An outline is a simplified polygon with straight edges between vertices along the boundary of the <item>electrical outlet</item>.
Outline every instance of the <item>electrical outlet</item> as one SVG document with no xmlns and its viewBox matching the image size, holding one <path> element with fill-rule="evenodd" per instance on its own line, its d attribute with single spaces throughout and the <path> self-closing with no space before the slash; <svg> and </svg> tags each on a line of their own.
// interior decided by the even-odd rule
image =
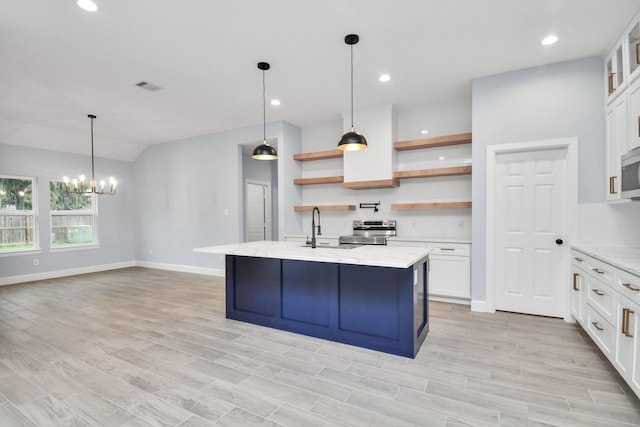
<svg viewBox="0 0 640 427">
<path fill-rule="evenodd" d="M 150 256 L 153 255 L 153 251 L 151 250 L 149 250 L 149 254 Z"/>
<path fill-rule="evenodd" d="M 33 264 L 34 266 L 38 266 L 39 264 L 39 260 L 38 258 L 34 258 L 33 260 Z"/>
</svg>

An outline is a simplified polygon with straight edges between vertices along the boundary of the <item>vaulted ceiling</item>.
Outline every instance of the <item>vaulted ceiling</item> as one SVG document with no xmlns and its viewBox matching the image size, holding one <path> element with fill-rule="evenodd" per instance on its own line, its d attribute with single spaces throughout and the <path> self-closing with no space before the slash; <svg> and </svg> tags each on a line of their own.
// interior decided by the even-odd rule
<svg viewBox="0 0 640 427">
<path fill-rule="evenodd" d="M 193 0 L 96 0 L 100 11 L 91 14 L 77 7 L 75 0 L 17 0 L 0 2 L 0 143 L 80 153 L 87 152 L 89 129 L 88 113 L 96 114 L 96 155 L 133 161 L 145 146 L 262 123 L 262 76 L 255 63 L 266 60 L 273 66 L 266 74 L 268 99 L 279 98 L 281 106 L 267 106 L 267 121 L 286 120 L 299 126 L 338 119 L 349 107 L 349 49 L 344 43 L 344 35 L 355 32 L 362 38 L 354 48 L 355 108 L 393 103 L 400 109 L 445 103 L 451 99 L 470 98 L 472 78 L 555 62 L 604 54 L 640 6 L 640 0 L 321 0 L 243 0 L 229 1 Z M 540 46 L 540 39 L 553 32 L 561 39 L 553 46 Z M 161 87 L 160 91 L 146 91 L 135 85 L 143 80 Z M 383 72 L 391 75 L 391 82 L 380 83 L 377 77 Z"/>
</svg>

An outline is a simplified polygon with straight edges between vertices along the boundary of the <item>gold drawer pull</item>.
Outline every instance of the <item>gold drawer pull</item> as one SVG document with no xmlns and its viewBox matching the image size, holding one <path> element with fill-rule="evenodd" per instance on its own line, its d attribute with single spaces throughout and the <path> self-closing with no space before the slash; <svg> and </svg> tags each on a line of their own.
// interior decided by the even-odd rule
<svg viewBox="0 0 640 427">
<path fill-rule="evenodd" d="M 636 64 L 639 64 L 640 66 L 640 43 L 636 43 Z"/>
<path fill-rule="evenodd" d="M 622 333 L 627 337 L 633 338 L 633 335 L 629 333 L 630 315 L 635 313 L 633 310 L 627 308 L 623 308 L 622 313 Z"/>
<path fill-rule="evenodd" d="M 455 251 L 455 248 L 440 248 L 440 250 L 445 251 Z"/>
<path fill-rule="evenodd" d="M 573 290 L 575 291 L 579 291 L 579 288 L 577 288 L 577 277 L 579 277 L 579 274 L 577 273 L 573 273 Z"/>
<path fill-rule="evenodd" d="M 597 269 L 599 268 L 593 268 L 592 270 L 597 273 L 599 274 L 603 274 L 606 273 L 602 270 Z"/>
<path fill-rule="evenodd" d="M 609 178 L 609 194 L 617 194 L 617 192 L 615 190 L 615 178 L 617 178 L 616 176 L 612 176 L 610 177 Z"/>
<path fill-rule="evenodd" d="M 581 258 L 575 257 L 574 260 L 576 260 L 577 262 L 581 262 L 584 260 Z"/>
<path fill-rule="evenodd" d="M 638 116 L 638 137 L 640 137 L 640 116 Z"/>
<path fill-rule="evenodd" d="M 602 331 L 605 329 L 603 328 L 601 328 L 598 324 L 598 322 L 594 322 L 596 321 L 592 322 L 592 324 L 597 330 Z"/>
<path fill-rule="evenodd" d="M 632 292 L 636 292 L 640 291 L 640 288 L 635 287 L 628 283 L 622 283 L 622 287 L 623 286 L 628 289 L 632 291 Z"/>
<path fill-rule="evenodd" d="M 597 289 L 592 289 L 592 293 L 593 291 L 596 295 L 600 296 L 604 296 L 606 294 L 602 292 Z"/>
</svg>

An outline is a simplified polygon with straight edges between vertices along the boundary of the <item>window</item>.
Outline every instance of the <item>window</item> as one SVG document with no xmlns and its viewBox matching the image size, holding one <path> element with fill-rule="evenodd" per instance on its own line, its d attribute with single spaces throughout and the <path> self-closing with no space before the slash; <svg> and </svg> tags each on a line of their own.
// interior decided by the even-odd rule
<svg viewBox="0 0 640 427">
<path fill-rule="evenodd" d="M 51 181 L 50 186 L 51 241 L 51 249 L 97 244 L 95 197 L 92 193 L 80 193 L 68 192 L 63 182 Z"/>
<path fill-rule="evenodd" d="M 33 250 L 38 250 L 38 243 L 36 213 L 36 179 L 31 177 L 13 177 L 0 175 L 0 254 Z"/>
</svg>

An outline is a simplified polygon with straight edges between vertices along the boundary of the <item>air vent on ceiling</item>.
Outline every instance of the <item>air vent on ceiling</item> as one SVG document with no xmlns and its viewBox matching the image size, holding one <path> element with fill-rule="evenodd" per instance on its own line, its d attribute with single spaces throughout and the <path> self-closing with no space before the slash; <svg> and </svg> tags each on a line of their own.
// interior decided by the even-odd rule
<svg viewBox="0 0 640 427">
<path fill-rule="evenodd" d="M 138 83 L 135 85 L 146 90 L 151 91 L 156 91 L 162 89 L 161 87 L 154 84 L 143 81 Z"/>
</svg>

